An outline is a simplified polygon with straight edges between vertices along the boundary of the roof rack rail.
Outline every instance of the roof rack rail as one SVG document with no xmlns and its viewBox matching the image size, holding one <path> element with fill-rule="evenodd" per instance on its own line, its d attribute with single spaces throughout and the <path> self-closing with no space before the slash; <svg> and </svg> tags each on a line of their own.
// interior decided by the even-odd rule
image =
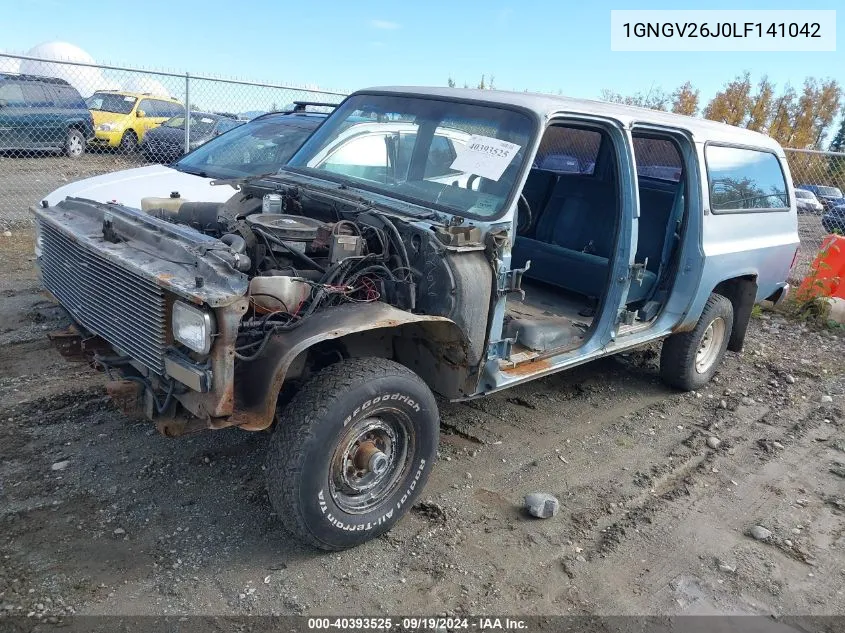
<svg viewBox="0 0 845 633">
<path fill-rule="evenodd" d="M 338 104 L 334 103 L 330 103 L 313 101 L 293 101 L 294 107 L 292 112 L 306 112 L 306 106 L 312 106 L 325 107 L 336 108 Z"/>
</svg>

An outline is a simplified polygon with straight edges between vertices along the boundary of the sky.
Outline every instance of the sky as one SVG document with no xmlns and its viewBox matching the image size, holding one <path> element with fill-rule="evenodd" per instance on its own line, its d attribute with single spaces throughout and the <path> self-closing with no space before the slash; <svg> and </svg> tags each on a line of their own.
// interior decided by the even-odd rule
<svg viewBox="0 0 845 633">
<path fill-rule="evenodd" d="M 54 40 L 67 41 L 84 49 L 100 62 L 157 69 L 349 90 L 378 85 L 445 85 L 450 76 L 460 85 L 477 83 L 482 74 L 495 77 L 496 88 L 550 92 L 596 99 L 604 88 L 627 95 L 659 88 L 669 91 L 689 80 L 701 91 L 703 103 L 727 81 L 746 70 L 756 79 L 765 74 L 779 87 L 790 81 L 797 88 L 807 75 L 835 78 L 845 85 L 845 41 L 838 52 L 787 53 L 777 52 L 669 53 L 611 52 L 609 30 L 611 9 L 839 9 L 836 29 L 845 35 L 845 4 L 840 0 L 697 1 L 657 0 L 635 2 L 598 0 L 486 0 L 482 2 L 428 0 L 286 2 L 176 1 L 110 2 L 47 0 L 0 0 L 0 51 L 22 53 L 38 43 Z"/>
</svg>

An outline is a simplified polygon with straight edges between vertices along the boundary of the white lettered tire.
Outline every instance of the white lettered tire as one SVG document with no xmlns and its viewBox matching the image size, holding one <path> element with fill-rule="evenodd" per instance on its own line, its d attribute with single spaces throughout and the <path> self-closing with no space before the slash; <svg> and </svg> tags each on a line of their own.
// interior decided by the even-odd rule
<svg viewBox="0 0 845 633">
<path fill-rule="evenodd" d="M 299 540 L 322 549 L 339 550 L 359 545 L 388 531 L 412 506 L 426 483 L 435 459 L 439 437 L 439 418 L 434 396 L 422 380 L 408 368 L 389 360 L 378 358 L 361 358 L 342 361 L 321 371 L 297 393 L 283 411 L 272 438 L 268 457 L 267 482 L 269 497 L 284 526 Z"/>
</svg>

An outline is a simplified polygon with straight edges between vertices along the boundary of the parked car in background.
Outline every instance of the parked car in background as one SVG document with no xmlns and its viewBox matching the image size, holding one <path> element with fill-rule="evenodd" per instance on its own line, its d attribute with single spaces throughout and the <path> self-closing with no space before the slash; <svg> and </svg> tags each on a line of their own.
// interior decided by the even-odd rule
<svg viewBox="0 0 845 633">
<path fill-rule="evenodd" d="M 835 207 L 845 204 L 845 199 L 842 192 L 838 187 L 830 186 L 807 184 L 797 184 L 795 188 L 808 191 L 813 193 L 821 204 L 824 210 L 829 210 Z"/>
<path fill-rule="evenodd" d="M 86 144 L 94 135 L 93 118 L 79 92 L 63 79 L 28 75 L 0 73 L 0 150 L 28 151 L 37 150 L 63 151 L 68 157 L 77 158 L 85 152 Z"/>
<path fill-rule="evenodd" d="M 142 197 L 166 197 L 175 191 L 188 200 L 225 201 L 236 191 L 232 185 L 210 186 L 212 179 L 239 178 L 278 171 L 325 118 L 326 114 L 307 112 L 291 113 L 272 113 L 261 116 L 234 129 L 229 133 L 214 138 L 171 165 L 152 165 L 109 173 L 69 183 L 49 194 L 45 199 L 51 206 L 69 196 L 86 198 L 101 202 L 117 201 L 131 207 L 140 208 Z"/>
<path fill-rule="evenodd" d="M 185 154 L 186 115 L 180 114 L 165 121 L 162 125 L 147 132 L 141 144 L 141 149 L 147 161 L 169 163 Z M 189 150 L 191 151 L 215 137 L 245 123 L 233 117 L 214 113 L 196 112 L 191 112 L 189 119 Z"/>
<path fill-rule="evenodd" d="M 824 213 L 822 216 L 822 225 L 827 233 L 832 233 L 845 234 L 845 205 L 832 208 Z"/>
<path fill-rule="evenodd" d="M 795 189 L 796 203 L 797 212 L 807 214 L 821 214 L 823 210 L 823 207 L 821 203 L 813 192 L 805 189 Z"/>
<path fill-rule="evenodd" d="M 147 131 L 159 126 L 165 121 L 177 115 L 184 115 L 185 108 L 178 100 L 164 96 L 118 91 L 98 91 L 86 100 L 89 109 L 93 116 L 95 133 L 95 137 L 91 142 L 92 146 L 102 148 L 119 148 L 122 152 L 129 153 L 136 151 Z"/>
</svg>

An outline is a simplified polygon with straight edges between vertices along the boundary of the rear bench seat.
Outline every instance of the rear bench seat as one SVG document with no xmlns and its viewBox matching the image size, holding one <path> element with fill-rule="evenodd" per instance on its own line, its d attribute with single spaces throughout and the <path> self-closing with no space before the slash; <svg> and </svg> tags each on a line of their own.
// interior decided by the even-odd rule
<svg viewBox="0 0 845 633">
<path fill-rule="evenodd" d="M 525 194 L 533 210 L 542 208 L 533 237 L 517 236 L 512 251 L 512 268 L 522 268 L 529 259 L 532 264 L 525 276 L 590 297 L 600 297 L 608 286 L 609 268 L 615 241 L 617 216 L 617 205 L 613 189 L 601 182 L 577 176 L 559 175 L 545 206 L 533 206 L 542 201 L 535 197 L 542 187 L 548 172 L 532 172 L 526 185 Z M 656 279 L 655 271 L 645 270 L 642 284 L 632 283 L 627 302 L 634 303 L 647 297 Z M 662 236 L 665 231 L 665 222 L 658 234 Z M 642 261 L 638 254 L 637 261 Z"/>
</svg>

